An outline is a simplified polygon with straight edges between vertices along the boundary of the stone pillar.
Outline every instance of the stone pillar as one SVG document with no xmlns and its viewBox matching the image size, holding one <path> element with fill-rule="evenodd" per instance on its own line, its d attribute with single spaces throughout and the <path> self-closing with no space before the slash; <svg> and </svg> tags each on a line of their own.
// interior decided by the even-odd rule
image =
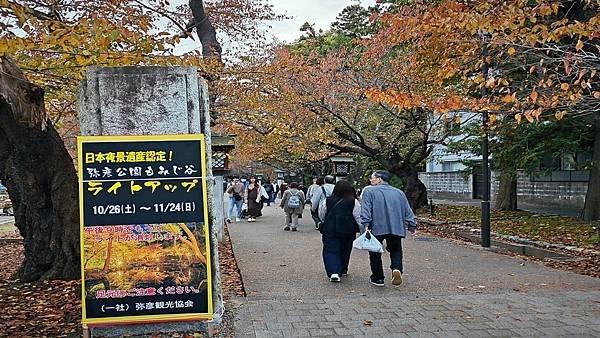
<svg viewBox="0 0 600 338">
<path fill-rule="evenodd" d="M 214 176 L 214 197 L 213 201 L 214 205 L 215 226 L 219 243 L 223 243 L 224 226 L 225 221 L 224 198 L 224 185 L 223 187 L 224 180 L 223 176 Z"/>
<path fill-rule="evenodd" d="M 78 106 L 81 132 L 83 136 L 98 135 L 149 135 L 172 134 L 192 134 L 201 133 L 205 134 L 207 154 L 207 176 L 212 179 L 211 152 L 211 141 L 208 90 L 207 83 L 198 77 L 197 69 L 189 67 L 122 67 L 114 68 L 90 67 L 80 86 L 78 94 Z M 218 222 L 213 207 L 215 198 L 222 200 L 222 196 L 214 196 L 214 183 L 211 179 L 207 185 L 208 189 L 211 237 L 212 270 L 214 322 L 220 323 L 223 309 L 217 241 Z M 184 322 L 180 323 L 149 324 L 94 328 L 93 335 L 112 336 L 146 334 L 154 332 L 195 331 L 209 332 L 206 322 Z"/>
</svg>

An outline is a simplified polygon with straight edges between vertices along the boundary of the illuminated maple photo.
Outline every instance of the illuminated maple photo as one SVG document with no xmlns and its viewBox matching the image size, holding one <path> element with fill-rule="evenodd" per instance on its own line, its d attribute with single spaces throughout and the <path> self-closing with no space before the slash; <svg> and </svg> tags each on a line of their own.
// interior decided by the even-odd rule
<svg viewBox="0 0 600 338">
<path fill-rule="evenodd" d="M 202 225 L 197 223 L 170 223 L 166 224 L 148 224 L 87 227 L 85 233 L 84 262 L 86 298 L 118 298 L 143 295 L 141 290 L 166 288 L 170 287 L 181 288 L 182 292 L 191 293 L 199 293 L 207 289 L 207 284 L 205 232 Z"/>
</svg>

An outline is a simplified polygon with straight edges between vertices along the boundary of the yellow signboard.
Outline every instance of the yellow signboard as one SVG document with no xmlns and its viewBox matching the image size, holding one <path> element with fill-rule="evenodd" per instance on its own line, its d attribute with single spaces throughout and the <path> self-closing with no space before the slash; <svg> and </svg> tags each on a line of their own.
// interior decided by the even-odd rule
<svg viewBox="0 0 600 338">
<path fill-rule="evenodd" d="M 212 319 L 212 287 L 206 175 L 206 154 L 204 134 L 192 135 L 126 136 L 102 136 L 78 137 L 81 249 L 82 295 L 82 323 L 88 325 L 96 325 Z"/>
</svg>

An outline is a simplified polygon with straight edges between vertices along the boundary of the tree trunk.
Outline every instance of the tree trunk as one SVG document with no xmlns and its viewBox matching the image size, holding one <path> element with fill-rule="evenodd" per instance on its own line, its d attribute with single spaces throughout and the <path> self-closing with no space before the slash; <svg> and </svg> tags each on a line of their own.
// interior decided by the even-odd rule
<svg viewBox="0 0 600 338">
<path fill-rule="evenodd" d="M 495 204 L 495 208 L 505 211 L 517 211 L 517 180 L 516 176 L 508 173 L 504 174 L 504 172 L 500 177 L 499 191 L 496 200 Z"/>
<path fill-rule="evenodd" d="M 404 185 L 403 190 L 413 210 L 416 210 L 421 207 L 428 205 L 427 190 L 425 186 L 418 177 L 418 172 L 415 168 L 411 167 L 404 167 L 400 169 L 392 170 L 392 173 L 397 175 L 401 177 L 403 181 Z"/>
<path fill-rule="evenodd" d="M 587 193 L 586 195 L 584 208 L 582 214 L 582 218 L 587 221 L 595 221 L 600 220 L 600 122 L 597 117 L 593 124 L 594 132 L 594 141 L 593 150 L 592 167 L 590 171 L 590 176 Z"/>
<path fill-rule="evenodd" d="M 6 186 L 14 208 L 16 225 L 24 240 L 25 257 L 17 277 L 26 282 L 42 279 L 75 279 L 80 277 L 78 188 L 76 172 L 72 160 L 60 137 L 46 117 L 44 106 L 44 94 L 42 89 L 28 82 L 24 75 L 12 61 L 6 58 L 0 58 L 0 178 Z"/>
<path fill-rule="evenodd" d="M 190 0 L 189 5 L 193 15 L 193 19 L 190 23 L 190 28 L 195 27 L 201 43 L 202 45 L 202 53 L 204 58 L 214 58 L 221 62 L 221 58 L 222 48 L 217 39 L 216 31 L 205 11 L 202 0 Z"/>
</svg>

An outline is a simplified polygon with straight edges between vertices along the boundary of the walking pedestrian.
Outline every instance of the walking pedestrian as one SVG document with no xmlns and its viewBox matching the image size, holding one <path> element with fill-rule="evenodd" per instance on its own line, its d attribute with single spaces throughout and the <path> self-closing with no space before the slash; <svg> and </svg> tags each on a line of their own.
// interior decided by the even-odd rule
<svg viewBox="0 0 600 338">
<path fill-rule="evenodd" d="M 312 199 L 317 191 L 322 191 L 326 195 L 326 191 L 322 189 L 322 187 L 325 183 L 323 177 L 320 177 L 315 180 L 315 185 L 317 186 L 313 188 L 312 191 L 309 188 L 309 192 L 311 196 L 310 200 L 308 202 L 311 206 L 310 213 L 311 211 L 311 216 L 315 224 L 315 228 L 319 229 L 318 228 L 321 221 L 318 211 L 318 204 L 315 209 L 316 210 L 313 210 Z"/>
<path fill-rule="evenodd" d="M 414 233 L 417 226 L 413 212 L 404 193 L 400 190 L 389 185 L 390 172 L 382 170 L 377 170 L 370 177 L 370 187 L 362 191 L 362 206 L 360 216 L 364 229 L 377 238 L 381 243 L 386 242 L 386 249 L 390 253 L 392 276 L 391 281 L 393 285 L 400 285 L 402 281 L 403 265 L 402 238 L 406 237 L 405 223 L 409 232 Z M 385 279 L 382 262 L 381 253 L 375 252 L 369 252 L 370 264 L 372 273 L 370 280 L 373 285 L 384 286 Z"/>
<path fill-rule="evenodd" d="M 304 193 L 298 189 L 298 183 L 292 182 L 287 190 L 283 193 L 281 202 L 280 206 L 284 211 L 286 218 L 284 230 L 289 231 L 291 226 L 291 231 L 297 231 L 298 223 L 298 217 L 303 211 L 305 199 Z"/>
<path fill-rule="evenodd" d="M 318 209 L 320 204 L 322 200 L 324 200 L 332 194 L 334 187 L 335 178 L 331 175 L 327 175 L 324 179 L 323 183 L 320 188 L 313 191 L 311 202 L 311 214 L 318 215 Z M 315 222 L 315 228 L 319 229 L 318 228 L 318 223 L 321 221 L 317 220 Z M 317 184 L 321 182 L 317 181 Z"/>
<path fill-rule="evenodd" d="M 272 199 L 274 192 L 273 186 L 270 182 L 269 180 L 266 180 L 265 184 L 261 186 L 263 186 L 264 190 L 268 196 L 266 201 L 266 205 L 269 206 L 272 201 Z"/>
<path fill-rule="evenodd" d="M 244 186 L 237 176 L 234 176 L 231 183 L 226 190 L 229 195 L 228 212 L 226 222 L 231 223 L 234 208 L 236 208 L 236 217 L 235 215 L 236 223 L 240 221 L 242 217 L 242 207 L 244 202 L 245 196 L 245 191 Z"/>
<path fill-rule="evenodd" d="M 275 181 L 272 183 L 271 184 L 273 192 L 271 198 L 271 203 L 275 203 L 277 195 L 279 191 L 279 187 L 276 183 L 276 181 Z"/>
<path fill-rule="evenodd" d="M 280 186 L 280 195 L 282 199 L 285 192 L 288 188 L 288 186 L 287 182 L 283 181 L 281 185 Z"/>
<path fill-rule="evenodd" d="M 265 185 L 263 185 L 261 180 L 257 180 L 256 182 L 257 182 L 259 189 L 258 198 L 257 196 L 256 202 L 258 203 L 259 207 L 259 212 L 257 217 L 263 216 L 262 215 L 262 210 L 264 206 L 265 202 L 269 202 L 270 201 L 269 196 L 266 191 L 265 189 Z"/>
<path fill-rule="evenodd" d="M 308 200 L 310 204 L 310 201 L 314 193 L 315 189 L 319 189 L 319 185 L 317 183 L 317 178 L 313 178 L 312 183 L 313 181 L 312 185 L 309 186 L 306 196 L 307 202 Z"/>
<path fill-rule="evenodd" d="M 360 214 L 361 210 L 360 204 L 356 199 L 355 192 L 351 184 L 347 181 L 343 180 L 338 182 L 335 186 L 331 196 L 326 199 L 319 208 L 319 216 L 323 223 L 321 229 L 323 248 L 322 252 L 323 260 L 326 272 L 331 282 L 340 282 L 340 277 L 348 273 L 348 268 L 353 242 L 359 229 L 359 224 L 361 224 Z"/>
<path fill-rule="evenodd" d="M 249 183 L 245 193 L 246 199 L 245 201 L 247 205 L 248 222 L 252 222 L 256 221 L 256 217 L 261 216 L 261 204 L 260 200 L 261 194 L 261 188 L 257 181 L 255 177 L 250 177 Z"/>
</svg>

